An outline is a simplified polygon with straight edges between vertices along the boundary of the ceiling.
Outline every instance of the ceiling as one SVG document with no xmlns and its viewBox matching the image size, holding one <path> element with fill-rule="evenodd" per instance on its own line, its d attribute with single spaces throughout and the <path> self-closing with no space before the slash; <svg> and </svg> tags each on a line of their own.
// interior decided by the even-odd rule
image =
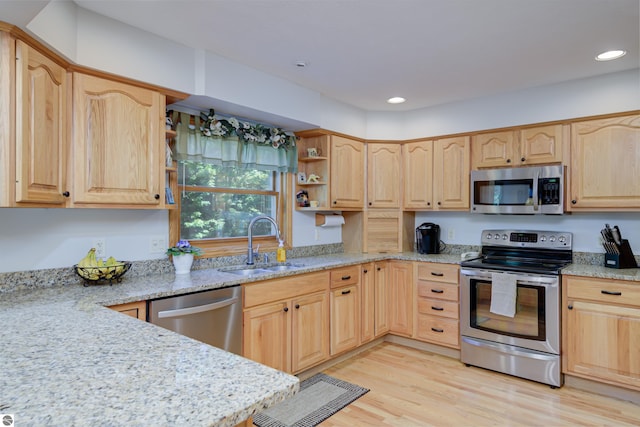
<svg viewBox="0 0 640 427">
<path fill-rule="evenodd" d="M 320 93 L 324 96 L 369 111 L 405 111 L 636 68 L 640 66 L 640 1 L 634 0 L 186 0 L 73 0 L 79 6 L 191 47 L 207 50 Z M 594 56 L 607 49 L 625 49 L 629 54 L 616 61 L 596 62 Z M 387 104 L 386 99 L 392 96 L 404 96 L 408 102 L 398 105 Z M 297 66 L 298 62 L 306 62 L 305 68 Z"/>
</svg>

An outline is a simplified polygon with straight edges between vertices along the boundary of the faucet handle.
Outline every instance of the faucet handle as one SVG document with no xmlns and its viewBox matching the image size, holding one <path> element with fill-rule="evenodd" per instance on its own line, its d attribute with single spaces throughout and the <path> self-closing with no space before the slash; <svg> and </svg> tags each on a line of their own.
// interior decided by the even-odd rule
<svg viewBox="0 0 640 427">
<path fill-rule="evenodd" d="M 268 264 L 269 262 L 269 257 L 267 253 L 264 253 L 263 256 L 263 260 L 262 258 L 263 263 Z"/>
</svg>

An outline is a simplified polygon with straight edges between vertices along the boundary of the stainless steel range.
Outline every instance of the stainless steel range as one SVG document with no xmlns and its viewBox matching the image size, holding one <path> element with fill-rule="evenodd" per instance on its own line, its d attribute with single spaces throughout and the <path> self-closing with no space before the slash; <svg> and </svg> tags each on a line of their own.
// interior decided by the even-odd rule
<svg viewBox="0 0 640 427">
<path fill-rule="evenodd" d="M 572 261 L 572 233 L 551 231 L 484 230 L 481 238 L 482 250 L 479 258 L 462 262 L 460 273 L 461 361 L 466 364 L 486 368 L 558 387 L 562 385 L 560 346 L 560 270 Z"/>
</svg>

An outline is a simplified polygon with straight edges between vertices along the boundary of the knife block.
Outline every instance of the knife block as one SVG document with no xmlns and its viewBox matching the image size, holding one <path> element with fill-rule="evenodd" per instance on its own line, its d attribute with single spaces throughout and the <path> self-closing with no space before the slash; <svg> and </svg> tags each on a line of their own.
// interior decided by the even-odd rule
<svg viewBox="0 0 640 427">
<path fill-rule="evenodd" d="M 623 239 L 619 248 L 621 253 L 617 254 L 605 253 L 605 267 L 622 269 L 627 268 L 637 268 L 638 266 L 633 253 L 629 244 L 628 240 Z"/>
</svg>

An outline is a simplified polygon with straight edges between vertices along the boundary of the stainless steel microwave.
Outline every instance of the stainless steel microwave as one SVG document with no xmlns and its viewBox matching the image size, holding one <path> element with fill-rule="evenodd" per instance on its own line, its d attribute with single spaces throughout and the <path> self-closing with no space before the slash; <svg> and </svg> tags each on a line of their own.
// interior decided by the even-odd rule
<svg viewBox="0 0 640 427">
<path fill-rule="evenodd" d="M 530 167 L 521 167 L 498 169 L 479 170 L 471 172 L 471 212 L 489 214 L 563 214 L 564 186 L 564 169 L 562 165 L 554 165 L 550 166 Z"/>
</svg>

